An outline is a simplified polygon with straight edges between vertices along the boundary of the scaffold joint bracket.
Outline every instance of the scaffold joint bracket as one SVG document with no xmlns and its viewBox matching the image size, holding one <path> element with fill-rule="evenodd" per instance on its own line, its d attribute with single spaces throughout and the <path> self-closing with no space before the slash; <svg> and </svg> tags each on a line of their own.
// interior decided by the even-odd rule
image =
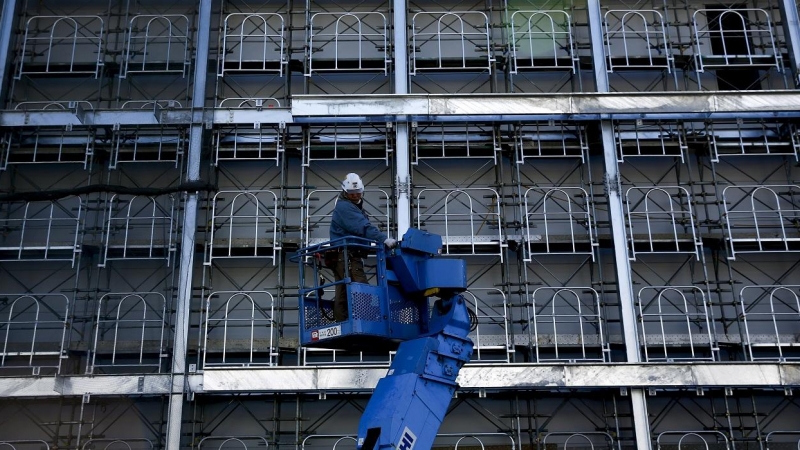
<svg viewBox="0 0 800 450">
<path fill-rule="evenodd" d="M 396 185 L 398 195 L 410 195 L 411 191 L 411 186 L 410 177 L 407 176 L 403 181 L 399 177 L 397 180 L 397 187 Z"/>
<path fill-rule="evenodd" d="M 621 195 L 622 188 L 620 179 L 618 174 L 605 174 L 604 179 L 604 187 L 606 192 L 610 194 L 611 193 L 616 193 L 617 195 Z"/>
</svg>

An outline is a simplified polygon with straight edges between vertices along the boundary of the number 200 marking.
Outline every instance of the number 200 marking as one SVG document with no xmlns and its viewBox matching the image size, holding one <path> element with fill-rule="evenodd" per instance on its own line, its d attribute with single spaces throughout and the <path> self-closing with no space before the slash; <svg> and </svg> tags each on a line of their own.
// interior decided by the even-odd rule
<svg viewBox="0 0 800 450">
<path fill-rule="evenodd" d="M 341 335 L 341 325 L 335 326 L 318 330 L 318 339 L 324 339 L 334 337 Z"/>
</svg>

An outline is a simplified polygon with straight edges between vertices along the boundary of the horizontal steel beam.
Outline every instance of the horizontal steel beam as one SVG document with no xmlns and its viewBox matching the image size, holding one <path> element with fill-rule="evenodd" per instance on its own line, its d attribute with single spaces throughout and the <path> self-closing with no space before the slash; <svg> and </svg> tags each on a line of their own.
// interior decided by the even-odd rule
<svg viewBox="0 0 800 450">
<path fill-rule="evenodd" d="M 788 91 L 625 93 L 582 93 L 526 95 L 506 94 L 472 94 L 322 95 L 297 95 L 292 98 L 291 108 L 209 108 L 203 111 L 177 107 L 128 110 L 93 110 L 70 104 L 65 109 L 0 111 L 0 127 L 155 125 L 247 125 L 320 122 L 399 121 L 472 121 L 505 122 L 554 119 L 575 120 L 662 118 L 667 119 L 800 117 L 800 92 Z"/>
<path fill-rule="evenodd" d="M 218 125 L 252 124 L 255 126 L 258 124 L 272 124 L 289 123 L 293 122 L 293 118 L 289 109 L 273 109 L 265 108 L 260 110 L 256 109 L 215 109 L 213 112 L 213 124 Z"/>
<path fill-rule="evenodd" d="M 740 115 L 754 114 L 767 117 L 785 115 L 800 115 L 800 92 L 788 91 L 627 93 L 582 93 L 525 95 L 503 94 L 483 94 L 461 95 L 444 94 L 406 95 L 297 95 L 292 98 L 292 113 L 296 121 L 301 117 L 317 117 L 334 118 L 367 116 L 396 117 L 402 116 L 413 119 L 458 118 L 471 117 L 475 120 L 512 120 L 516 117 L 561 117 L 575 119 L 602 119 L 629 117 L 643 118 L 656 115 L 665 116 L 709 116 L 729 114 Z"/>
<path fill-rule="evenodd" d="M 457 381 L 461 388 L 467 390 L 484 389 L 515 390 L 574 388 L 614 388 L 623 387 L 638 388 L 715 387 L 749 387 L 756 388 L 800 386 L 800 364 L 741 363 L 737 364 L 696 363 L 692 364 L 591 364 L 535 365 L 525 364 L 468 366 L 462 369 Z M 226 370 L 222 369 L 206 370 L 202 378 L 202 386 L 191 386 L 196 393 L 239 392 L 353 391 L 371 390 L 386 372 L 387 368 L 341 367 L 319 368 L 278 368 L 258 370 Z"/>
<path fill-rule="evenodd" d="M 697 363 L 675 364 L 525 364 L 473 365 L 463 368 L 457 380 L 462 390 L 549 390 L 565 388 L 692 388 L 696 387 L 717 388 L 800 388 L 800 363 Z M 196 394 L 244 393 L 315 392 L 330 391 L 369 392 L 386 373 L 387 367 L 326 366 L 322 367 L 300 367 L 208 369 L 201 373 L 188 375 L 190 390 Z M 180 392 L 180 387 L 171 387 L 170 374 L 145 374 L 139 375 L 36 377 L 14 377 L 0 378 L 0 397 L 43 397 L 97 395 L 102 396 L 141 395 L 167 395 Z"/>
<path fill-rule="evenodd" d="M 171 393 L 171 376 L 167 374 L 147 374 L 142 375 L 86 376 L 65 376 L 47 377 L 43 376 L 29 377 L 14 377 L 0 378 L 0 397 L 46 397 L 96 395 L 107 396 L 136 395 L 163 395 Z"/>
<path fill-rule="evenodd" d="M 183 108 L 132 110 L 88 110 L 76 108 L 64 110 L 45 110 L 27 111 L 13 110 L 0 112 L 0 127 L 47 127 L 70 126 L 74 127 L 87 126 L 165 125 L 217 124 L 221 125 L 236 124 L 245 124 L 249 125 L 275 123 L 292 123 L 292 117 L 289 109 L 218 109 L 195 113 L 189 109 Z"/>
</svg>

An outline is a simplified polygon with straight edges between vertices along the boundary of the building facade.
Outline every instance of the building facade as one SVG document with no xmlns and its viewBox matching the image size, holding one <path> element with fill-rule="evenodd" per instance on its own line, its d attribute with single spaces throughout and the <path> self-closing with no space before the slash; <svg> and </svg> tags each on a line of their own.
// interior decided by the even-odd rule
<svg viewBox="0 0 800 450">
<path fill-rule="evenodd" d="M 298 274 L 308 266 L 292 257 L 301 247 L 325 241 L 340 182 L 348 172 L 358 172 L 366 184 L 365 207 L 385 232 L 398 239 L 411 226 L 443 235 L 443 253 L 467 260 L 469 289 L 465 294 L 476 319 L 473 361 L 463 369 L 436 448 L 571 449 L 796 449 L 800 447 L 800 182 L 799 96 L 800 24 L 796 3 L 786 0 L 696 3 L 679 0 L 333 1 L 191 0 L 5 0 L 0 18 L 0 341 L 0 444 L 17 450 L 284 449 L 352 449 L 359 417 L 377 380 L 386 372 L 392 353 L 303 349 L 299 344 Z"/>
</svg>

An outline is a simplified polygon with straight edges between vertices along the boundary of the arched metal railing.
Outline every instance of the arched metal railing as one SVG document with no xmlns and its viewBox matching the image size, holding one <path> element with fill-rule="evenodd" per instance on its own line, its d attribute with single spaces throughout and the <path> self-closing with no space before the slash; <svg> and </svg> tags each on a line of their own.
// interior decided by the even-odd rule
<svg viewBox="0 0 800 450">
<path fill-rule="evenodd" d="M 445 71 L 478 70 L 491 72 L 494 60 L 490 36 L 489 20 L 485 13 L 472 11 L 450 11 L 446 12 L 418 12 L 413 15 L 411 21 L 411 60 L 410 75 L 414 76 L 423 71 Z"/>
<path fill-rule="evenodd" d="M 706 295 L 699 287 L 689 286 L 648 286 L 640 289 L 637 295 L 638 323 L 643 354 L 645 361 L 669 361 L 715 360 L 719 349 L 715 341 L 710 312 L 707 305 Z"/>
<path fill-rule="evenodd" d="M 105 293 L 99 300 L 95 320 L 91 362 L 86 372 L 95 374 L 95 368 L 107 367 L 148 368 L 160 372 L 163 366 L 162 362 L 167 357 L 166 348 L 169 329 L 166 298 L 163 294 L 156 292 Z"/>
<path fill-rule="evenodd" d="M 126 32 L 125 41 L 125 51 L 120 78 L 124 78 L 133 73 L 176 73 L 186 77 L 190 67 L 190 25 L 191 21 L 184 15 L 136 15 L 130 19 Z"/>
<path fill-rule="evenodd" d="M 203 352 L 203 368 L 220 367 L 239 367 L 272 366 L 277 364 L 277 347 L 276 322 L 274 318 L 275 306 L 273 295 L 265 291 L 216 291 L 207 296 L 205 306 Z"/>
<path fill-rule="evenodd" d="M 16 75 L 17 80 L 26 74 L 86 74 L 98 77 L 104 64 L 104 40 L 105 24 L 102 17 L 91 15 L 57 16 L 32 16 L 26 21 L 20 54 L 22 55 Z"/>
<path fill-rule="evenodd" d="M 532 187 L 525 190 L 523 207 L 524 229 L 523 240 L 525 244 L 524 261 L 531 261 L 532 255 L 575 254 L 589 254 L 594 261 L 594 250 L 597 245 L 595 220 L 592 215 L 593 209 L 590 196 L 585 189 L 578 187 Z"/>
<path fill-rule="evenodd" d="M 695 219 L 692 209 L 692 197 L 686 188 L 679 186 L 661 186 L 657 187 L 630 187 L 625 194 L 625 199 L 630 259 L 635 261 L 638 254 L 666 254 L 685 253 L 694 254 L 699 261 L 701 243 L 697 236 Z"/>
<path fill-rule="evenodd" d="M 8 369 L 21 368 L 31 369 L 34 375 L 39 375 L 42 368 L 49 368 L 59 373 L 62 360 L 67 357 L 66 347 L 66 333 L 69 328 L 69 316 L 70 300 L 65 294 L 40 294 L 34 293 L 16 294 L 8 293 L 0 295 L 0 335 L 2 342 L 2 354 L 0 354 L 0 368 Z"/>
<path fill-rule="evenodd" d="M 417 228 L 441 235 L 443 243 L 443 252 L 449 254 L 474 255 L 497 255 L 502 259 L 502 250 L 505 245 L 502 235 L 500 208 L 500 197 L 497 191 L 491 188 L 474 188 L 434 189 L 421 189 L 416 196 L 414 207 Z"/>
<path fill-rule="evenodd" d="M 730 441 L 724 433 L 717 431 L 668 431 L 658 434 L 656 439 L 657 449 L 660 450 L 664 447 L 675 448 L 679 450 L 697 449 L 699 445 L 706 450 L 712 448 L 708 445 L 714 445 L 714 449 L 722 446 L 727 450 L 731 449 Z"/>
<path fill-rule="evenodd" d="M 288 65 L 285 20 L 282 15 L 275 13 L 233 13 L 226 16 L 224 21 L 223 30 L 222 56 L 219 61 L 218 76 L 223 77 L 226 73 L 247 72 L 257 73 L 262 72 L 277 72 L 279 76 L 283 76 Z"/>
<path fill-rule="evenodd" d="M 568 12 L 555 10 L 521 10 L 512 13 L 510 21 L 511 34 L 510 45 L 511 66 L 510 73 L 514 74 L 528 70 L 567 70 L 577 74 L 578 55 L 573 36 L 572 25 L 572 18 Z"/>
<path fill-rule="evenodd" d="M 98 266 L 105 267 L 107 262 L 113 260 L 141 260 L 164 259 L 169 266 L 176 248 L 178 217 L 178 201 L 174 195 L 149 196 L 114 194 L 108 201 L 106 220 L 103 238 L 103 258 Z"/>
<path fill-rule="evenodd" d="M 724 208 L 723 221 L 730 252 L 729 259 L 735 260 L 737 254 L 750 253 L 800 252 L 800 185 L 734 185 L 723 188 L 722 198 Z"/>
<path fill-rule="evenodd" d="M 748 358 L 752 361 L 793 361 L 800 360 L 800 293 L 800 285 L 751 285 L 741 288 L 739 295 L 742 322 L 744 329 L 744 343 Z"/>
<path fill-rule="evenodd" d="M 278 198 L 274 191 L 268 190 L 252 190 L 234 191 L 217 192 L 213 198 L 210 238 L 206 265 L 211 265 L 214 259 L 268 258 L 274 265 L 282 247 L 278 237 L 281 225 L 278 213 Z"/>
<path fill-rule="evenodd" d="M 608 344 L 605 319 L 600 306 L 600 297 L 597 291 L 590 287 L 539 287 L 530 294 L 530 301 L 528 305 L 528 325 L 529 341 L 537 362 L 559 362 L 592 361 L 605 362 L 609 360 L 610 350 Z"/>
</svg>

